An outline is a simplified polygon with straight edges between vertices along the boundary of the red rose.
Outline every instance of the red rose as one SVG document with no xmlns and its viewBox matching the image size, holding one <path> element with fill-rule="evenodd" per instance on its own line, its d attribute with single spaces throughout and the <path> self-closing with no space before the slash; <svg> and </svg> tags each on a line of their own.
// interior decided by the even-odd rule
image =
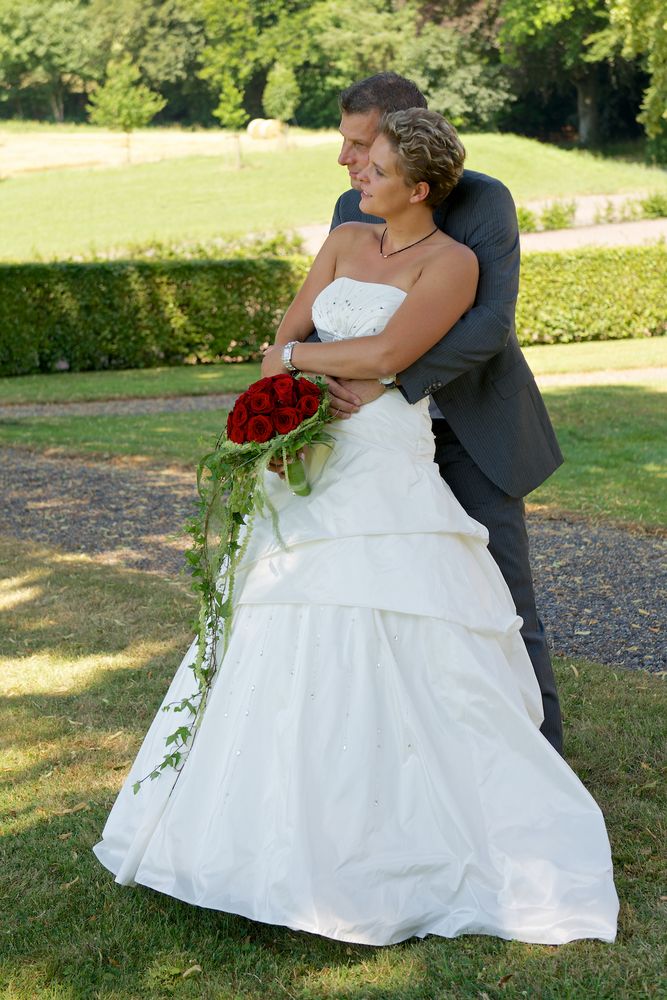
<svg viewBox="0 0 667 1000">
<path fill-rule="evenodd" d="M 246 428 L 246 440 L 261 443 L 265 442 L 273 436 L 274 432 L 274 428 L 271 419 L 262 413 L 251 417 Z"/>
<path fill-rule="evenodd" d="M 299 426 L 302 419 L 296 409 L 289 407 L 282 407 L 274 412 L 273 416 L 275 423 L 276 429 L 279 434 L 285 434 Z"/>
<path fill-rule="evenodd" d="M 276 375 L 273 380 L 273 390 L 279 403 L 288 406 L 293 406 L 296 400 L 295 381 L 292 375 Z"/>
<path fill-rule="evenodd" d="M 271 395 L 268 391 L 254 391 L 248 394 L 246 402 L 249 410 L 254 414 L 269 413 L 273 407 L 273 401 Z"/>
<path fill-rule="evenodd" d="M 321 390 L 316 384 L 305 378 L 300 378 L 297 382 L 297 386 L 300 397 L 311 396 L 319 398 L 321 397 Z"/>
<path fill-rule="evenodd" d="M 245 427 L 247 423 L 248 415 L 247 409 L 242 402 L 237 401 L 233 408 L 228 415 L 227 426 L 227 438 L 235 443 L 243 443 L 245 440 Z"/>
<path fill-rule="evenodd" d="M 319 406 L 319 400 L 313 395 L 307 395 L 298 400 L 296 410 L 299 415 L 301 420 L 311 417 L 317 413 Z"/>
<path fill-rule="evenodd" d="M 254 383 L 252 383 L 244 393 L 252 393 L 256 391 L 262 391 L 270 388 L 276 376 L 268 376 L 260 379 Z"/>
</svg>

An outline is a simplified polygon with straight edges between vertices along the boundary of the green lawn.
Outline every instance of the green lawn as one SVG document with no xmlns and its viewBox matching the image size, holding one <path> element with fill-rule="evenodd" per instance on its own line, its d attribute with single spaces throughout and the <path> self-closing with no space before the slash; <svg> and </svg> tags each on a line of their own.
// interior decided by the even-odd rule
<svg viewBox="0 0 667 1000">
<path fill-rule="evenodd" d="M 665 416 L 667 400 L 665 383 L 640 385 L 590 386 L 548 389 L 544 394 L 565 458 L 565 464 L 528 498 L 530 503 L 542 504 L 553 510 L 573 511 L 590 517 L 624 521 L 664 527 L 667 522 L 667 441 Z"/>
<path fill-rule="evenodd" d="M 433 938 L 381 949 L 343 944 L 190 906 L 148 890 L 119 888 L 91 854 L 110 806 L 189 639 L 193 606 L 183 583 L 96 563 L 85 558 L 0 538 L 0 630 L 1 724 L 4 744 L 0 793 L 0 883 L 4 904 L 0 942 L 0 999 L 5 1000 L 155 1000 L 171 997 L 205 1000 L 481 1000 L 626 1000 L 664 995 L 664 860 L 667 691 L 664 681 L 641 672 L 627 673 L 581 661 L 558 661 L 556 668 L 565 717 L 568 759 L 599 803 L 607 820 L 621 905 L 619 936 L 615 946 L 583 941 L 554 949 L 470 935 L 453 941 Z"/>
<path fill-rule="evenodd" d="M 241 363 L 235 364 L 203 365 L 101 372 L 64 373 L 8 377 L 0 378 L 0 403 L 49 403 L 171 396 L 196 395 L 243 391 L 249 384 L 260 376 L 259 364 Z"/>
<path fill-rule="evenodd" d="M 246 169 L 236 170 L 225 158 L 196 157 L 107 169 L 77 169 L 37 172 L 11 177 L 0 183 L 0 260 L 64 257 L 154 240 L 203 241 L 215 237 L 276 230 L 329 221 L 336 197 L 346 186 L 346 173 L 336 164 L 337 142 L 268 152 L 249 152 Z M 519 137 L 483 134 L 463 136 L 469 150 L 468 166 L 499 176 L 511 189 L 517 202 L 537 198 L 566 198 L 577 194 L 649 191 L 667 191 L 667 173 L 658 169 L 599 158 L 577 150 L 568 151 Z"/>
<path fill-rule="evenodd" d="M 240 392 L 259 376 L 259 366 L 254 364 L 222 364 L 103 372 L 64 373 L 0 378 L 0 403 L 51 403 L 143 397 L 193 395 L 223 392 Z M 535 374 L 562 374 L 600 370 L 615 370 L 667 366 L 667 337 L 602 342 L 531 346 L 523 350 Z"/>
<path fill-rule="evenodd" d="M 529 498 L 530 502 L 540 504 L 554 511 L 570 511 L 588 516 L 649 525 L 664 525 L 667 521 L 665 406 L 665 385 L 657 384 L 549 388 L 544 394 L 566 458 L 565 465 Z M 61 448 L 68 452 L 91 453 L 106 456 L 142 455 L 159 462 L 180 464 L 193 468 L 198 458 L 212 447 L 226 419 L 224 410 L 210 412 L 124 416 L 37 418 L 0 421 L 0 444 L 38 449 Z"/>
</svg>

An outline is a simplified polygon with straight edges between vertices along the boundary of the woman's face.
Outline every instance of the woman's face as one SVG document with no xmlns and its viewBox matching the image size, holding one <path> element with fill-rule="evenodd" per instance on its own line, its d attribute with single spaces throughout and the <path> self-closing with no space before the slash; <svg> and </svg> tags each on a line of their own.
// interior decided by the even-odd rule
<svg viewBox="0 0 667 1000">
<path fill-rule="evenodd" d="M 410 203 L 410 199 L 415 190 L 414 186 L 409 185 L 399 172 L 397 164 L 397 155 L 388 139 L 383 135 L 379 135 L 370 148 L 368 165 L 358 176 L 361 193 L 360 208 L 362 212 L 384 218 L 405 210 Z"/>
</svg>

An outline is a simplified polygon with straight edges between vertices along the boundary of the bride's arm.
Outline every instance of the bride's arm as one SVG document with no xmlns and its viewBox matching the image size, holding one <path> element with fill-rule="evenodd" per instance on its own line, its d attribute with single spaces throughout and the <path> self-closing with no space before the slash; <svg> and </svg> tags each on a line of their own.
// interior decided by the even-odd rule
<svg viewBox="0 0 667 1000">
<path fill-rule="evenodd" d="M 342 250 L 350 237 L 350 230 L 363 224 L 359 223 L 350 223 L 341 226 L 330 233 L 314 260 L 306 279 L 288 308 L 278 328 L 274 342 L 275 347 L 281 347 L 291 341 L 303 341 L 313 332 L 312 309 L 315 298 L 335 278 L 336 264 Z"/>
<path fill-rule="evenodd" d="M 441 339 L 443 328 L 447 330 L 473 305 L 478 277 L 478 264 L 474 253 L 463 244 L 455 244 L 442 251 L 447 254 L 447 270 L 443 277 L 442 262 L 426 267 L 399 307 L 380 334 L 325 343 L 297 343 L 293 350 L 292 361 L 299 370 L 342 378 L 356 378 L 360 379 L 388 377 L 407 368 Z M 262 368 L 264 376 L 284 372 L 280 352 L 272 347 L 265 356 Z M 298 336 L 290 335 L 276 343 L 284 344 L 290 340 L 301 340 Z"/>
</svg>

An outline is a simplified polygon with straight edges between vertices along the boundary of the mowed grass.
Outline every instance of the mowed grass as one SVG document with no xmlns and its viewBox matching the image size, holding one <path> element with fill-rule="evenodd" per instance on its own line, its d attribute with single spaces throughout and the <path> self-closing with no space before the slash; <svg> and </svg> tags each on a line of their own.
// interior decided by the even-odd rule
<svg viewBox="0 0 667 1000">
<path fill-rule="evenodd" d="M 94 372 L 62 373 L 7 377 L 0 377 L 0 404 L 55 403 L 210 394 L 242 391 L 261 374 L 259 365 L 242 363 Z M 538 345 L 525 348 L 524 353 L 535 374 L 565 374 L 595 371 L 606 371 L 667 366 L 667 337 L 555 345 Z"/>
<path fill-rule="evenodd" d="M 664 382 L 640 385 L 585 386 L 544 390 L 544 395 L 565 459 L 563 466 L 528 498 L 528 502 L 543 505 L 547 510 L 576 512 L 593 518 L 609 519 L 663 528 L 667 523 L 667 387 Z"/>
<path fill-rule="evenodd" d="M 665 800 L 667 689 L 662 678 L 567 660 L 556 663 L 567 734 L 567 759 L 600 804 L 607 821 L 621 906 L 617 943 L 577 942 L 556 949 L 470 935 L 456 940 L 432 938 L 383 949 L 349 945 L 190 906 L 148 890 L 120 888 L 91 853 L 119 787 L 189 640 L 193 603 L 183 582 L 97 564 L 82 556 L 0 539 L 1 728 L 4 743 L 0 792 L 3 916 L 0 950 L 1 1000 L 152 1000 L 169 997 L 214 1000 L 508 1000 L 614 1000 L 662 996 L 664 970 Z"/>
<path fill-rule="evenodd" d="M 0 378 L 0 403 L 53 403 L 179 396 L 240 392 L 260 376 L 260 365 L 252 363 L 236 363 L 232 364 L 190 365 L 176 367 L 92 372 L 62 373 L 6 377 Z M 667 355 L 667 337 L 664 347 Z"/>
<path fill-rule="evenodd" d="M 664 382 L 638 385 L 577 386 L 545 389 L 544 395 L 567 462 L 528 499 L 554 512 L 568 511 L 595 518 L 606 518 L 650 526 L 664 526 L 667 520 L 665 404 L 667 399 Z M 0 420 L 0 444 L 40 450 L 49 449 L 105 456 L 141 456 L 156 462 L 194 467 L 199 457 L 212 448 L 227 418 L 223 409 L 216 411 L 167 414 L 47 417 Z"/>
<path fill-rule="evenodd" d="M 38 257 L 57 258 L 155 240 L 204 241 L 218 236 L 231 237 L 248 233 L 292 229 L 297 226 L 329 222 L 336 198 L 347 186 L 346 173 L 336 163 L 338 144 L 334 136 L 329 143 L 247 154 L 245 169 L 236 169 L 228 157 L 194 157 L 105 169 L 71 169 L 30 173 L 7 178 L 0 183 L 0 260 L 28 260 Z M 667 174 L 655 168 L 604 159 L 576 150 L 568 151 L 512 135 L 479 134 L 463 137 L 468 149 L 468 166 L 502 178 L 519 202 L 541 198 L 564 198 L 591 193 L 604 194 L 667 190 Z"/>
</svg>

